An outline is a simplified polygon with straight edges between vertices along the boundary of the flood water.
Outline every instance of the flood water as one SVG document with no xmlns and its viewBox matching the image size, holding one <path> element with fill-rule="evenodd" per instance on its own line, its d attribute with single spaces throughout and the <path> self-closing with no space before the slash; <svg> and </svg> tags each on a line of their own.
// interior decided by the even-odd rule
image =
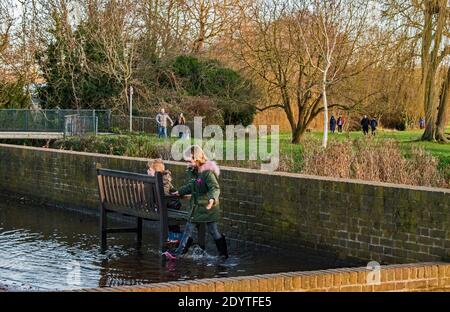
<svg viewBox="0 0 450 312">
<path fill-rule="evenodd" d="M 0 289 L 15 290 L 59 290 L 126 285 L 217 277 L 227 277 L 269 273 L 336 268 L 356 265 L 327 257 L 319 256 L 310 252 L 299 252 L 294 255 L 292 251 L 285 253 L 267 248 L 258 248 L 253 245 L 231 241 L 229 246 L 230 258 L 224 261 L 217 258 L 214 244 L 208 236 L 207 254 L 200 253 L 200 249 L 194 247 L 186 258 L 168 262 L 163 258 L 157 248 L 158 232 L 150 226 L 144 229 L 144 240 L 141 248 L 137 248 L 134 234 L 108 234 L 108 250 L 101 252 L 99 241 L 97 216 L 59 208 L 46 207 L 34 204 L 26 203 L 0 196 Z"/>
</svg>

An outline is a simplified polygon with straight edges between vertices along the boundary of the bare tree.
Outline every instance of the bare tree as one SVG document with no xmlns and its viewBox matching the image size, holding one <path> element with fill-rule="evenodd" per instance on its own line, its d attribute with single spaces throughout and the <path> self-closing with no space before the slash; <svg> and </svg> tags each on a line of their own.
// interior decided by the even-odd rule
<svg viewBox="0 0 450 312">
<path fill-rule="evenodd" d="M 328 101 L 327 90 L 329 85 L 333 85 L 335 81 L 341 78 L 341 72 L 345 70 L 348 65 L 349 61 L 355 61 L 354 55 L 362 55 L 360 50 L 366 48 L 366 45 L 362 43 L 361 37 L 368 27 L 367 20 L 371 2 L 370 0 L 356 1 L 336 0 L 338 1 L 315 0 L 306 7 L 300 7 L 299 10 L 305 10 L 309 9 L 313 12 L 310 17 L 311 26 L 306 29 L 309 33 L 305 34 L 304 25 L 300 25 L 299 29 L 310 64 L 318 70 L 322 74 L 321 83 L 322 100 L 324 116 L 324 129 L 322 146 L 326 148 L 328 139 Z M 322 62 L 316 62 L 317 59 L 322 59 Z M 312 49 L 311 45 L 317 47 Z"/>
<path fill-rule="evenodd" d="M 142 43 L 145 45 L 145 56 L 150 59 L 155 56 L 162 57 L 179 53 L 182 51 L 186 52 L 186 48 L 189 44 L 189 39 L 190 23 L 188 19 L 188 13 L 185 9 L 184 1 L 176 0 L 144 0 L 137 4 L 138 8 L 140 24 L 141 26 L 140 30 Z"/>
<path fill-rule="evenodd" d="M 10 10 L 11 4 L 9 0 L 0 0 L 0 53 L 2 53 L 7 47 L 9 43 L 10 37 L 10 32 L 13 24 L 13 20 L 12 13 Z"/>
<path fill-rule="evenodd" d="M 282 108 L 291 126 L 293 143 L 298 143 L 313 120 L 326 109 L 337 108 L 348 109 L 363 102 L 361 98 L 348 99 L 340 102 L 345 97 L 336 90 L 350 78 L 358 76 L 377 61 L 377 42 L 369 39 L 367 33 L 364 38 L 358 38 L 363 27 L 364 10 L 359 17 L 354 13 L 352 22 L 347 22 L 350 2 L 343 2 L 339 9 L 332 15 L 329 7 L 325 13 L 316 10 L 325 8 L 325 2 L 313 1 L 292 2 L 286 1 L 268 0 L 258 2 L 242 10 L 245 18 L 241 18 L 239 28 L 233 35 L 230 51 L 246 71 L 265 86 L 268 103 L 262 103 L 259 108 L 260 111 L 276 108 Z M 334 103 L 328 105 L 328 92 L 332 92 Z M 324 95 L 327 96 L 324 107 Z M 316 4 L 321 6 L 313 9 Z"/>
<path fill-rule="evenodd" d="M 235 23 L 239 15 L 239 0 L 184 0 L 182 3 L 187 16 L 193 39 L 191 53 L 197 54 L 203 51 L 205 44 L 210 43 Z"/>
</svg>

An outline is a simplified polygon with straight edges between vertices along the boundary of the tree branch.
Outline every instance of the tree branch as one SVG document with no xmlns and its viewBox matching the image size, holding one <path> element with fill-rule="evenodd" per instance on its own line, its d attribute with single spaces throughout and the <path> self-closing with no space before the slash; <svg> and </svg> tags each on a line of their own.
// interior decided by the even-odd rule
<svg viewBox="0 0 450 312">
<path fill-rule="evenodd" d="M 260 108 L 256 107 L 256 109 L 260 112 L 266 111 L 267 110 L 276 108 L 280 108 L 284 109 L 284 105 L 280 104 L 276 104 L 268 106 L 267 106 L 263 108 Z"/>
</svg>

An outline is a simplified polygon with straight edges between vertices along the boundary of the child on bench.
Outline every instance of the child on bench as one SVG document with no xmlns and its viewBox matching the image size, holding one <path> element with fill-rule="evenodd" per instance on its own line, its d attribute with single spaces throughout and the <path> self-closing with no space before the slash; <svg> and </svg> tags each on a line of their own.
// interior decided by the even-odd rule
<svg viewBox="0 0 450 312">
<path fill-rule="evenodd" d="M 157 159 L 148 162 L 148 167 L 147 174 L 154 177 L 156 172 L 161 172 L 162 174 L 164 193 L 167 196 L 169 196 L 167 200 L 167 208 L 179 210 L 181 207 L 181 203 L 179 199 L 174 197 L 171 194 L 177 190 L 173 187 L 171 173 L 169 170 L 165 170 L 165 166 L 162 160 Z M 182 234 L 179 225 L 169 225 L 168 239 L 168 243 L 177 246 L 179 243 Z"/>
</svg>

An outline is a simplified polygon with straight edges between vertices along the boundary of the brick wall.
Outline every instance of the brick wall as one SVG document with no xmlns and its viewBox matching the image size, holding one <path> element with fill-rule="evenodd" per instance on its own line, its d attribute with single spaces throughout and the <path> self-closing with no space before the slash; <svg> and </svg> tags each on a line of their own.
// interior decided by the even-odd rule
<svg viewBox="0 0 450 312">
<path fill-rule="evenodd" d="M 221 205 L 223 212 L 222 228 L 229 237 L 284 248 L 306 247 L 329 252 L 344 257 L 378 261 L 387 264 L 423 261 L 447 261 L 450 257 L 450 190 L 337 179 L 332 179 L 285 173 L 264 173 L 254 170 L 231 168 L 222 168 L 220 183 L 222 188 Z M 98 209 L 98 198 L 95 173 L 95 163 L 101 163 L 103 167 L 108 168 L 142 172 L 145 168 L 146 159 L 111 156 L 0 144 L 0 190 L 33 196 L 55 204 L 81 207 L 85 209 Z M 167 162 L 173 172 L 176 186 L 183 182 L 185 166 L 175 162 Z"/>
<path fill-rule="evenodd" d="M 450 289 L 450 264 L 438 263 L 423 263 L 416 264 L 381 266 L 379 273 L 379 283 L 367 283 L 370 271 L 365 268 L 339 269 L 303 272 L 295 272 L 226 278 L 203 279 L 192 281 L 158 283 L 142 285 L 104 288 L 83 289 L 82 291 L 122 292 L 238 292 L 296 291 L 301 292 L 319 291 L 324 292 L 347 292 L 412 291 L 444 291 Z"/>
</svg>

